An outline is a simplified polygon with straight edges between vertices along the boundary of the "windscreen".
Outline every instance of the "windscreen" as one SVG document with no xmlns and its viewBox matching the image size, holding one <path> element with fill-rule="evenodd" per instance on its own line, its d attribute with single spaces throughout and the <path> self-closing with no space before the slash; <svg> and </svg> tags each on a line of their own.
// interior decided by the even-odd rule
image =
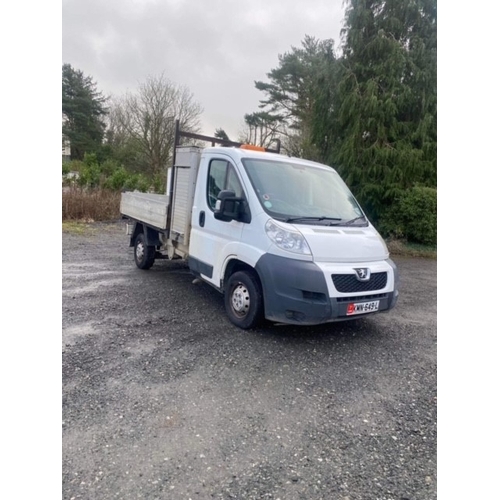
<svg viewBox="0 0 500 500">
<path fill-rule="evenodd" d="M 346 222 L 357 225 L 367 225 L 361 209 L 350 191 L 337 173 L 332 169 L 317 167 L 297 162 L 285 162 L 247 158 L 242 160 L 244 166 L 262 206 L 269 215 L 279 220 L 298 223 L 313 223 L 331 225 L 341 225 Z"/>
</svg>

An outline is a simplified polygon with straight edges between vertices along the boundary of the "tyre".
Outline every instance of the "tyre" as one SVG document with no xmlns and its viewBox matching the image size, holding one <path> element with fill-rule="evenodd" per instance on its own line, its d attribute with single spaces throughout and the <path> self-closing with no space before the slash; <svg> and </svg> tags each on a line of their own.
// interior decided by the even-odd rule
<svg viewBox="0 0 500 500">
<path fill-rule="evenodd" d="M 258 280 L 252 273 L 245 271 L 236 271 L 228 280 L 225 287 L 224 299 L 226 312 L 231 322 L 242 329 L 248 329 L 256 326 L 261 323 L 264 317 L 263 297 L 260 284 Z"/>
<path fill-rule="evenodd" d="M 145 270 L 150 269 L 154 262 L 155 258 L 155 251 L 156 251 L 154 246 L 147 246 L 145 236 L 143 233 L 139 233 L 135 240 L 134 249 L 134 259 L 136 264 L 139 269 Z"/>
</svg>

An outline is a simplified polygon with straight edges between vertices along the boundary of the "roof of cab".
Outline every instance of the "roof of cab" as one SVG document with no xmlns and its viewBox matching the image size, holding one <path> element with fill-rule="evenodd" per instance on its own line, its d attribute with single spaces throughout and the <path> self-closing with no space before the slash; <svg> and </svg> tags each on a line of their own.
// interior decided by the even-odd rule
<svg viewBox="0 0 500 500">
<path fill-rule="evenodd" d="M 292 161 L 312 166 L 331 169 L 332 167 L 316 162 L 301 158 L 288 156 L 281 154 L 262 151 L 257 151 L 249 149 L 244 149 L 236 147 L 227 147 L 215 146 L 213 147 L 209 147 L 203 148 L 202 155 L 203 153 L 220 154 L 224 154 L 229 156 L 236 161 L 245 158 L 265 159 L 272 161 L 288 162 Z"/>
</svg>

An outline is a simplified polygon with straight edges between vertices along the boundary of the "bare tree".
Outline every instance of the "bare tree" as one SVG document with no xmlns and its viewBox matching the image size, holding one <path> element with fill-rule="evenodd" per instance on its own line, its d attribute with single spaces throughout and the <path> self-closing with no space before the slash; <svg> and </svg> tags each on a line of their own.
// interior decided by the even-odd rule
<svg viewBox="0 0 500 500">
<path fill-rule="evenodd" d="M 154 175 L 163 173 L 169 163 L 173 150 L 175 130 L 175 120 L 179 119 L 181 129 L 186 131 L 199 132 L 200 124 L 199 120 L 203 109 L 194 99 L 193 95 L 186 87 L 173 84 L 162 75 L 155 77 L 148 77 L 145 82 L 140 85 L 137 93 L 127 93 L 121 102 L 114 108 L 116 123 L 114 128 L 116 132 L 124 133 L 138 145 L 143 156 L 146 160 L 148 173 Z"/>
<path fill-rule="evenodd" d="M 126 124 L 125 115 L 125 106 L 122 98 L 113 96 L 109 98 L 108 105 L 108 113 L 106 117 L 106 131 L 105 136 L 106 142 L 115 149 L 119 149 L 123 147 L 129 137 Z"/>
</svg>

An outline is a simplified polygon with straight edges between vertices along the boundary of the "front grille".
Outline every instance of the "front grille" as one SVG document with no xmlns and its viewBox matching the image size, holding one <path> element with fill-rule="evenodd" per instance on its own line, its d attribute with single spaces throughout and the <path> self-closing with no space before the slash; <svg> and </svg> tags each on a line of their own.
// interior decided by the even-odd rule
<svg viewBox="0 0 500 500">
<path fill-rule="evenodd" d="M 333 274 L 332 277 L 335 287 L 339 292 L 346 293 L 361 292 L 366 291 L 379 290 L 385 287 L 387 283 L 387 272 L 380 272 L 378 273 L 372 273 L 368 281 L 359 281 L 355 274 Z"/>
</svg>

